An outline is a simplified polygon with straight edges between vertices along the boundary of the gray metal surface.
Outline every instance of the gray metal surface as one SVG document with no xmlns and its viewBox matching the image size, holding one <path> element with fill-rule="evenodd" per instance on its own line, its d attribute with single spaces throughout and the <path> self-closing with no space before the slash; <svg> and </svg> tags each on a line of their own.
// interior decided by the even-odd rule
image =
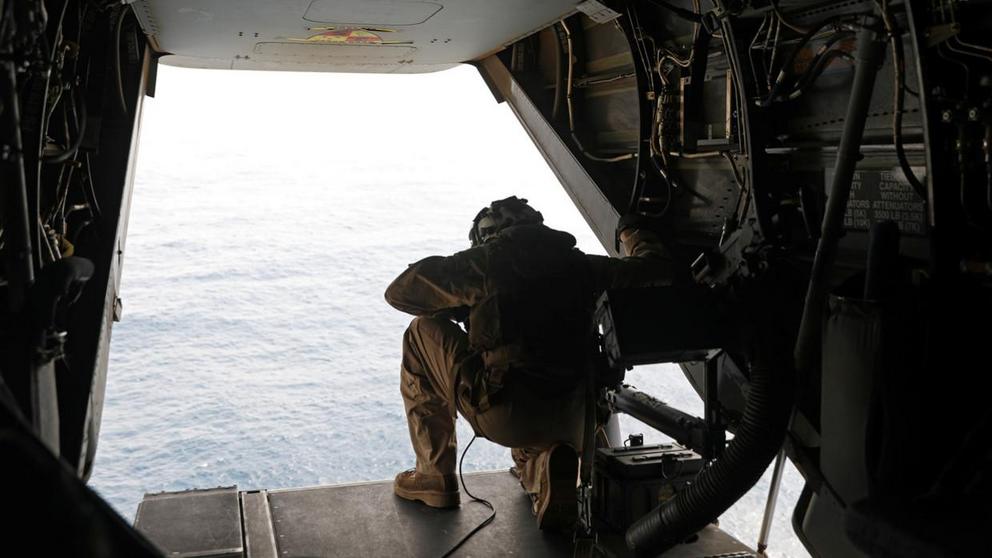
<svg viewBox="0 0 992 558">
<path fill-rule="evenodd" d="M 490 511 L 480 504 L 463 502 L 461 509 L 439 510 L 395 497 L 390 482 L 380 482 L 339 486 L 269 492 L 281 556 L 362 556 L 435 557 L 441 555 L 487 516 Z M 530 501 L 510 474 L 501 472 L 467 475 L 465 480 L 472 492 L 492 501 L 497 510 L 496 520 L 480 532 L 461 549 L 459 556 L 570 556 L 569 538 L 546 536 L 539 531 L 530 512 Z"/>
<path fill-rule="evenodd" d="M 397 0 L 201 0 L 132 0 L 133 9 L 155 49 L 170 55 L 162 58 L 164 64 L 203 68 L 392 73 L 414 73 L 441 70 L 462 62 L 476 60 L 575 11 L 576 0 L 461 0 L 456 2 Z"/>
<path fill-rule="evenodd" d="M 391 481 L 241 493 L 240 499 L 235 487 L 148 495 L 138 508 L 135 526 L 172 557 L 243 556 L 250 558 L 387 556 L 405 558 L 441 556 L 489 515 L 489 510 L 462 493 L 463 502 L 459 509 L 438 510 L 394 496 Z M 464 480 L 473 493 L 494 503 L 498 516 L 456 552 L 455 556 L 477 556 L 572 557 L 572 533 L 545 533 L 539 530 L 531 510 L 531 502 L 512 475 L 502 471 L 467 474 Z M 708 526 L 695 541 L 678 546 L 666 553 L 666 557 L 752 556 L 750 549 L 714 526 Z M 629 557 L 621 534 L 600 534 L 600 542 L 607 556 Z"/>
<path fill-rule="evenodd" d="M 393 496 L 391 482 L 382 482 L 274 491 L 269 494 L 280 556 L 334 557 L 347 556 L 439 557 L 485 518 L 490 511 L 479 504 L 470 502 L 463 492 L 462 508 L 453 510 L 437 510 Z M 496 519 L 463 546 L 454 556 L 495 556 L 564 557 L 572 556 L 571 535 L 544 533 L 537 528 L 529 497 L 524 494 L 515 478 L 506 472 L 466 474 L 465 482 L 474 494 L 490 500 L 497 509 Z M 710 525 L 696 542 L 679 546 L 665 555 L 672 557 L 696 557 L 749 552 L 749 548 Z M 621 535 L 601 536 L 601 542 L 612 556 L 628 556 Z"/>
<path fill-rule="evenodd" d="M 243 527 L 245 551 L 248 558 L 276 558 L 278 554 L 275 538 L 274 528 L 269 505 L 267 491 L 259 491 L 255 492 L 245 492 L 240 495 L 241 499 L 242 521 Z"/>
<path fill-rule="evenodd" d="M 227 487 L 174 493 L 148 494 L 139 505 L 135 519 L 135 528 L 171 557 L 190 558 L 239 557 L 243 555 L 240 508 L 237 487 Z"/>
</svg>

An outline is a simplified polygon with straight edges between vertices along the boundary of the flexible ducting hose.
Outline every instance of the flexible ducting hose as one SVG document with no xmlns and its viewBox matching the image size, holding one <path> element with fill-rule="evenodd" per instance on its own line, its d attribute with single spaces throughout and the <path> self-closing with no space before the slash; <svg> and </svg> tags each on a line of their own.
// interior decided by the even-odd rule
<svg viewBox="0 0 992 558">
<path fill-rule="evenodd" d="M 782 355 L 773 361 L 757 361 L 751 368 L 750 389 L 741 424 L 735 436 L 721 457 L 704 470 L 691 485 L 641 518 L 627 530 L 626 539 L 628 546 L 639 555 L 656 555 L 684 541 L 713 521 L 742 496 L 757 482 L 782 445 L 792 406 L 793 369 L 790 355 L 781 350 Z"/>
</svg>

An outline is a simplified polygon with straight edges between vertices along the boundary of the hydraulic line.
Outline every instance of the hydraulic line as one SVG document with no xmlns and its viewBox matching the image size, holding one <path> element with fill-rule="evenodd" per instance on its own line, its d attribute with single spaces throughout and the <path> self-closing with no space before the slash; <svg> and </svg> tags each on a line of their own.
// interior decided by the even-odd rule
<svg viewBox="0 0 992 558">
<path fill-rule="evenodd" d="M 801 373 L 807 374 L 816 368 L 820 353 L 820 338 L 822 311 L 836 254 L 837 245 L 843 232 L 843 224 L 855 170 L 859 156 L 865 123 L 878 71 L 884 56 L 884 44 L 874 29 L 864 28 L 858 34 L 855 74 L 841 138 L 836 158 L 833 179 L 809 281 L 795 352 L 796 365 Z"/>
</svg>

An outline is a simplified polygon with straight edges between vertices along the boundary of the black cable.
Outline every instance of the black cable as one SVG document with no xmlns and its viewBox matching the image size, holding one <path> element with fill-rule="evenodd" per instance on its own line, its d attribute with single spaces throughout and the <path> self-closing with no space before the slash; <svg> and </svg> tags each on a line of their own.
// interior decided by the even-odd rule
<svg viewBox="0 0 992 558">
<path fill-rule="evenodd" d="M 843 57 L 852 60 L 852 56 L 842 49 L 830 49 L 833 45 L 849 35 L 851 31 L 843 29 L 839 29 L 820 46 L 804 73 L 796 77 L 790 92 L 786 95 L 778 94 L 784 99 L 794 99 L 800 96 L 808 86 L 816 81 L 831 61 L 839 57 Z M 784 84 L 783 73 L 779 76 L 782 81 L 775 83 Z"/>
<path fill-rule="evenodd" d="M 42 156 L 41 161 L 46 164 L 59 164 L 64 163 L 75 156 L 82 144 L 85 134 L 88 116 L 85 98 L 83 102 L 79 107 L 79 120 L 77 124 L 77 131 L 76 136 L 68 147 L 60 153 Z"/>
<path fill-rule="evenodd" d="M 627 11 L 628 20 L 630 21 L 632 36 L 637 47 L 638 54 L 641 60 L 643 70 L 648 81 L 647 86 L 648 90 L 652 92 L 654 91 L 653 79 L 651 78 L 653 65 L 651 61 L 650 55 L 644 42 L 644 33 L 643 29 L 640 25 L 636 10 L 628 6 Z"/>
<path fill-rule="evenodd" d="M 787 60 L 783 65 L 767 97 L 757 101 L 757 105 L 763 108 L 767 108 L 778 99 L 790 73 L 790 68 L 792 68 L 799 53 L 813 38 L 818 32 L 831 25 L 838 25 L 851 16 L 837 16 L 823 20 L 812 28 L 800 38 L 792 50 Z M 838 33 L 843 29 L 836 29 Z"/>
<path fill-rule="evenodd" d="M 465 483 L 462 468 L 465 456 L 472 445 L 478 436 L 474 435 L 472 439 L 466 446 L 459 461 L 458 472 L 461 485 L 464 492 L 468 496 L 474 501 L 478 502 L 490 509 L 492 513 L 484 520 L 463 537 L 452 547 L 442 555 L 442 558 L 446 558 L 450 556 L 474 535 L 489 524 L 495 519 L 496 513 L 494 505 L 487 500 L 478 497 L 472 494 L 468 489 Z"/>
<path fill-rule="evenodd" d="M 818 56 L 810 66 L 810 69 L 797 80 L 792 92 L 788 96 L 789 99 L 795 99 L 801 96 L 821 76 L 828 65 L 834 60 L 841 57 L 854 63 L 854 57 L 846 51 L 838 49 L 833 49 L 825 52 Z"/>
<path fill-rule="evenodd" d="M 905 97 L 905 60 L 901 32 L 897 33 L 887 0 L 877 0 L 882 15 L 883 23 L 890 38 L 894 70 L 893 140 L 899 165 L 911 187 L 924 201 L 928 200 L 927 190 L 915 174 L 908 160 L 905 150 L 902 132 L 903 116 Z"/>
</svg>

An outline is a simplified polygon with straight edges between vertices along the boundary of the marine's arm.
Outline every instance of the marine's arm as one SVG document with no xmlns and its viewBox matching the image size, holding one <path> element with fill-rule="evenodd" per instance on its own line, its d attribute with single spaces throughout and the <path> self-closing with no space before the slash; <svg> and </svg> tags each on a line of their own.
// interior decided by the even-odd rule
<svg viewBox="0 0 992 558">
<path fill-rule="evenodd" d="M 411 265 L 390 284 L 385 293 L 386 301 L 396 309 L 417 316 L 428 316 L 441 314 L 458 319 L 464 317 L 464 308 L 473 304 L 483 296 L 485 287 L 485 255 L 479 250 L 471 249 L 447 257 L 431 256 Z"/>
<path fill-rule="evenodd" d="M 603 256 L 588 256 L 597 290 L 603 290 L 614 288 L 671 285 L 678 275 L 683 273 L 664 246 L 657 234 L 647 229 L 628 229 L 623 231 L 621 238 L 626 258 L 614 258 Z"/>
</svg>

